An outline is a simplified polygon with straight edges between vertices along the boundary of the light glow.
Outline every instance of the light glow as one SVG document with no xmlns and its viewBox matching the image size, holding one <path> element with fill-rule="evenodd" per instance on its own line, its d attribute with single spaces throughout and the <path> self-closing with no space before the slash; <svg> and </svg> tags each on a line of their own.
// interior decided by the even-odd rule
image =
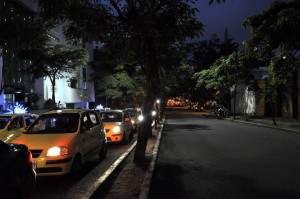
<svg viewBox="0 0 300 199">
<path fill-rule="evenodd" d="M 68 153 L 68 151 L 66 147 L 60 147 L 54 146 L 56 147 L 51 147 L 47 152 L 47 156 L 53 157 L 57 156 L 61 156 L 69 154 Z"/>
<path fill-rule="evenodd" d="M 138 119 L 140 122 L 143 121 L 144 118 L 143 115 L 140 115 L 139 114 Z"/>
<path fill-rule="evenodd" d="M 13 110 L 9 109 L 8 108 L 8 112 L 5 114 L 11 114 L 13 113 L 18 114 L 27 113 L 28 111 L 27 112 L 27 107 L 26 107 L 23 105 L 16 102 L 16 105 L 15 105 Z"/>
<path fill-rule="evenodd" d="M 113 133 L 119 133 L 121 130 L 120 126 L 115 126 L 113 129 Z"/>
<path fill-rule="evenodd" d="M 100 110 L 104 108 L 103 105 L 100 104 L 95 107 L 97 108 L 95 109 Z"/>
</svg>

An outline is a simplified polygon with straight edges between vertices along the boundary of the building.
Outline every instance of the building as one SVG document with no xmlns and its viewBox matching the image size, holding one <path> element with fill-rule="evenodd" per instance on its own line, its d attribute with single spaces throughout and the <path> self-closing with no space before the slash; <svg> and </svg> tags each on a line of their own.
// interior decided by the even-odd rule
<svg viewBox="0 0 300 199">
<path fill-rule="evenodd" d="M 16 102 L 29 106 L 36 109 L 41 109 L 48 108 L 47 103 L 52 95 L 52 90 L 50 80 L 47 78 L 42 78 L 32 82 L 28 76 L 21 73 L 20 70 L 25 64 L 30 64 L 29 60 L 21 63 L 19 59 L 13 58 L 14 63 L 11 65 L 7 63 L 13 61 L 2 55 L 0 61 L 1 74 L 1 77 L 5 76 L 1 82 L 4 82 L 4 91 L 1 96 L 0 101 L 3 110 L 11 109 Z M 78 66 L 75 73 L 71 74 L 66 74 L 67 78 L 59 79 L 56 80 L 55 94 L 57 106 L 64 108 L 93 108 L 95 105 L 95 101 L 94 84 L 90 77 L 92 71 L 89 66 Z M 22 12 L 18 12 L 18 17 L 24 17 L 23 18 L 29 22 L 38 16 L 39 9 L 36 3 L 30 0 L 1 0 L 1 8 L 6 8 L 7 10 L 11 10 L 11 16 L 16 17 L 14 14 L 14 9 L 22 10 Z M 62 30 L 63 24 L 52 29 L 48 33 L 52 44 L 62 44 L 71 49 L 86 48 L 84 47 L 90 48 L 90 46 L 83 43 L 83 42 L 76 46 L 68 44 Z M 31 97 L 29 97 L 34 94 L 40 98 L 32 107 Z"/>
</svg>

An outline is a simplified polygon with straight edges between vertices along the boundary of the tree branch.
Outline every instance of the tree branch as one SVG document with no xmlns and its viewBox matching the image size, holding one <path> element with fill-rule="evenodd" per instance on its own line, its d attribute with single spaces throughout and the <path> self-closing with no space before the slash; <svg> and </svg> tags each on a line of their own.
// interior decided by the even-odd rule
<svg viewBox="0 0 300 199">
<path fill-rule="evenodd" d="M 121 19 L 125 19 L 124 16 L 121 11 L 119 7 L 115 1 L 114 0 L 110 0 L 110 4 L 114 7 L 112 8 L 116 8 L 114 9 L 116 10 L 118 14 Z"/>
</svg>

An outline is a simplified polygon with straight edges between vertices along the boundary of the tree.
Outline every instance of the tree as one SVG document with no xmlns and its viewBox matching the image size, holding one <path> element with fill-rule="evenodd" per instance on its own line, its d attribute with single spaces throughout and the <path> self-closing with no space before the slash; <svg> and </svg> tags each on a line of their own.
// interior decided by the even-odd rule
<svg viewBox="0 0 300 199">
<path fill-rule="evenodd" d="M 124 107 L 122 108 L 136 106 L 136 104 L 140 101 L 135 98 L 139 97 L 143 97 L 140 95 L 142 90 L 136 83 L 133 78 L 129 76 L 129 74 L 125 69 L 124 71 L 124 66 L 119 66 L 117 67 L 116 67 L 113 73 L 112 73 L 105 71 L 101 71 L 103 76 L 96 81 L 96 92 L 100 94 L 96 95 L 101 98 L 102 97 L 103 97 L 107 100 L 109 99 L 113 101 L 112 106 L 113 108 L 118 107 Z M 118 103 L 114 102 L 117 101 Z"/>
<path fill-rule="evenodd" d="M 244 23 L 244 26 L 250 28 L 252 35 L 250 39 L 245 42 L 248 52 L 259 59 L 265 61 L 267 61 L 271 68 L 270 72 L 271 82 L 268 87 L 269 88 L 274 91 L 278 88 L 290 86 L 291 89 L 284 89 L 284 92 L 289 91 L 293 96 L 295 103 L 293 103 L 293 113 L 296 117 L 298 112 L 297 107 L 298 107 L 297 98 L 297 90 L 295 78 L 296 78 L 296 71 L 299 67 L 298 62 L 299 58 L 300 40 L 299 36 L 300 34 L 300 17 L 298 13 L 300 12 L 300 0 L 295 0 L 287 3 L 277 1 L 271 4 L 268 10 L 265 11 L 258 15 L 252 16 L 247 18 Z M 296 67 L 290 67 L 285 64 L 276 64 L 283 61 L 282 57 L 294 57 L 288 60 L 295 62 L 290 64 Z M 282 74 L 287 77 L 293 77 L 288 81 L 282 81 Z M 271 101 L 279 98 L 271 97 Z M 292 80 L 294 82 L 292 85 L 288 84 Z M 270 88 L 271 84 L 274 88 Z"/>
<path fill-rule="evenodd" d="M 214 63 L 210 69 L 199 72 L 194 75 L 197 80 L 197 87 L 204 86 L 208 89 L 212 89 L 216 91 L 219 91 L 221 95 L 226 95 L 229 91 L 230 101 L 233 97 L 234 100 L 233 107 L 234 120 L 236 115 L 235 109 L 236 101 L 237 89 L 240 85 L 249 83 L 253 78 L 251 74 L 252 65 L 242 52 L 238 53 L 235 52 L 228 56 L 224 56 L 220 58 Z"/>
<path fill-rule="evenodd" d="M 209 69 L 217 59 L 223 56 L 227 56 L 234 52 L 237 52 L 239 45 L 232 40 L 228 36 L 227 31 L 225 31 L 224 40 L 225 41 L 221 41 L 217 35 L 213 34 L 209 40 L 204 40 L 187 44 L 187 49 L 188 57 L 187 61 L 190 65 L 194 66 L 194 71 L 197 72 L 204 70 Z M 201 103 L 202 103 L 208 100 L 211 100 L 214 95 L 213 91 L 204 87 L 205 86 L 195 87 L 196 83 L 192 80 L 192 88 L 196 88 L 193 93 L 191 96 L 191 98 L 198 101 L 201 99 Z"/>
<path fill-rule="evenodd" d="M 52 87 L 52 102 L 55 103 L 55 91 L 56 79 L 64 78 L 72 72 L 79 66 L 86 65 L 88 60 L 88 54 L 85 49 L 71 50 L 61 45 L 48 45 L 42 49 L 38 49 L 23 51 L 21 55 L 22 58 L 31 60 L 32 64 L 23 71 L 28 74 L 32 74 L 32 79 L 37 79 L 45 77 L 49 77 Z"/>
<path fill-rule="evenodd" d="M 159 67 L 161 67 L 158 58 L 158 54 L 176 43 L 183 42 L 189 37 L 201 36 L 203 29 L 202 23 L 198 22 L 195 16 L 197 9 L 192 8 L 189 0 L 156 1 L 152 0 L 140 0 L 136 1 L 130 0 L 118 1 L 110 0 L 109 4 L 105 4 L 101 1 L 74 1 L 68 0 L 63 3 L 60 1 L 39 0 L 44 17 L 53 20 L 53 17 L 62 22 L 67 19 L 71 21 L 66 28 L 66 32 L 69 38 L 77 38 L 81 37 L 101 41 L 112 49 L 118 48 L 123 50 L 123 55 L 130 55 L 138 61 L 145 71 L 147 83 L 147 95 L 144 107 L 145 121 L 142 126 L 141 131 L 138 135 L 138 139 L 134 159 L 137 162 L 144 161 L 147 142 L 149 136 L 152 132 L 151 127 L 151 113 L 152 107 L 156 99 L 160 94 L 160 88 Z M 54 7 L 58 9 L 51 9 Z"/>
</svg>

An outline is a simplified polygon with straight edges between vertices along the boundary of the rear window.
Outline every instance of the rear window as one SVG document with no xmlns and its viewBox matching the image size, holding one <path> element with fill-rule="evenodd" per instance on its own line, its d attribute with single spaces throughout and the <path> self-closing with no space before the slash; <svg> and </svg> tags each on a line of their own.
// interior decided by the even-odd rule
<svg viewBox="0 0 300 199">
<path fill-rule="evenodd" d="M 120 112 L 101 112 L 100 115 L 102 119 L 103 122 L 122 122 L 122 113 Z"/>
</svg>

